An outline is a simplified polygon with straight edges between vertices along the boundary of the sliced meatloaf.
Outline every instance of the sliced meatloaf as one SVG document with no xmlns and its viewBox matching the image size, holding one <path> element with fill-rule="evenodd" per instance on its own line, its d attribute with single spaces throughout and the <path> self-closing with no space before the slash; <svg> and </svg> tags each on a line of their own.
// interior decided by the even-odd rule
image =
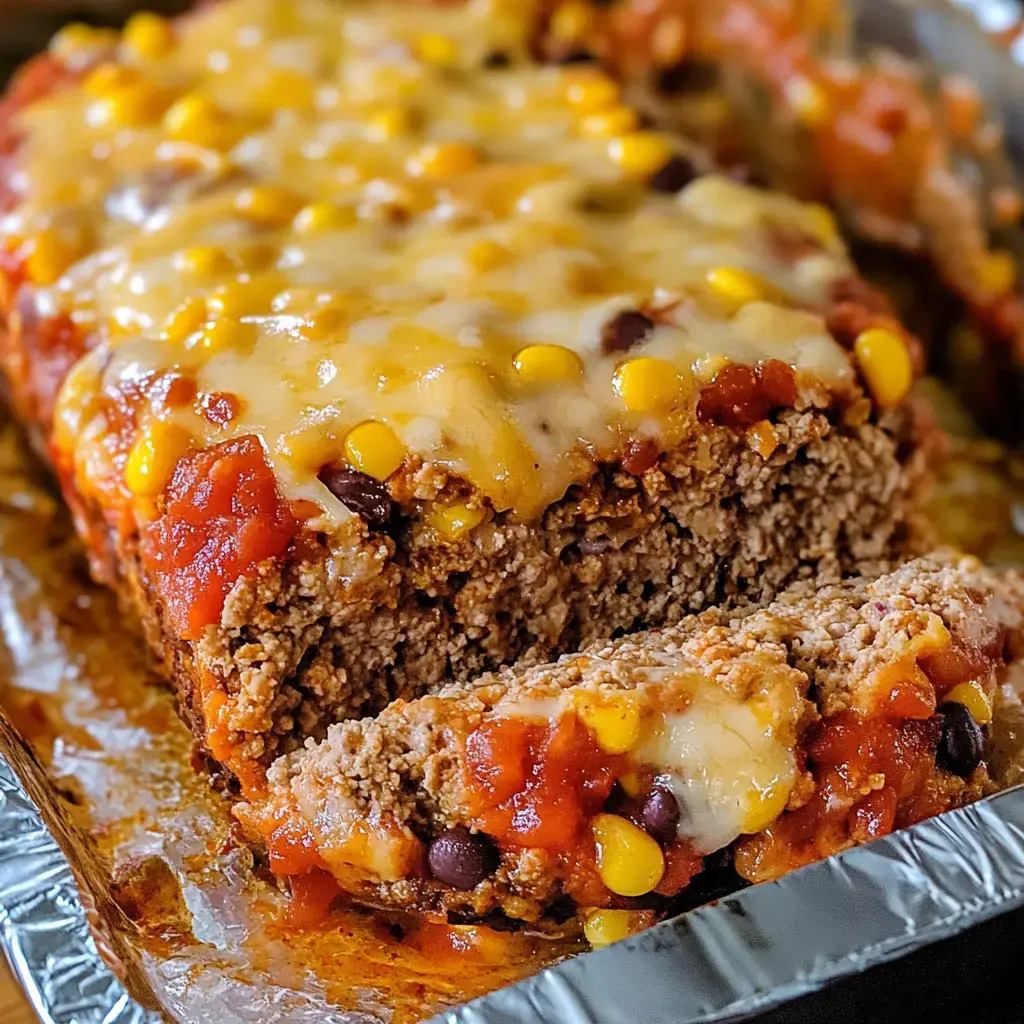
<svg viewBox="0 0 1024 1024">
<path fill-rule="evenodd" d="M 251 836 L 267 845 L 273 870 L 286 875 L 326 869 L 354 900 L 462 920 L 495 914 L 541 924 L 602 910 L 589 927 L 597 939 L 636 920 L 629 912 L 670 910 L 709 860 L 733 862 L 738 883 L 761 881 L 979 797 L 988 789 L 982 738 L 998 685 L 1024 648 L 1024 580 L 987 571 L 972 559 L 937 556 L 907 563 L 891 574 L 826 587 L 796 583 L 765 609 L 710 610 L 669 627 L 599 644 L 546 666 L 503 671 L 410 703 L 397 701 L 376 718 L 332 726 L 325 741 L 281 758 L 270 768 L 265 794 L 235 809 Z"/>
<path fill-rule="evenodd" d="M 855 275 L 826 210 L 719 178 L 685 141 L 643 128 L 613 80 L 594 68 L 532 63 L 530 9 L 404 5 L 368 0 L 225 0 L 176 25 L 151 18 L 133 21 L 122 37 L 64 34 L 6 107 L 6 210 L 1 233 L 7 299 L 2 361 L 16 407 L 44 438 L 99 574 L 136 608 L 204 751 L 252 790 L 273 757 L 343 721 L 520 659 L 535 664 L 618 632 L 667 623 L 714 602 L 767 599 L 794 577 L 822 581 L 905 554 L 920 542 L 916 508 L 925 484 L 917 433 L 904 401 L 915 371 L 914 342 Z"/>
</svg>

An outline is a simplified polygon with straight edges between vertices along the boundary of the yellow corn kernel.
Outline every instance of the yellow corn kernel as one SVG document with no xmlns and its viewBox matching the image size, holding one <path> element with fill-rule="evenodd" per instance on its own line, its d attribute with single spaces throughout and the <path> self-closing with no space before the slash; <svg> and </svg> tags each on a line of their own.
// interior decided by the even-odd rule
<svg viewBox="0 0 1024 1024">
<path fill-rule="evenodd" d="M 802 76 L 794 76 L 788 80 L 784 90 L 786 102 L 798 120 L 810 126 L 817 126 L 827 121 L 830 114 L 830 105 L 825 91 L 818 84 Z"/>
<path fill-rule="evenodd" d="M 188 432 L 179 426 L 160 420 L 154 420 L 141 431 L 130 452 L 125 467 L 125 483 L 132 494 L 138 497 L 156 497 L 162 493 L 190 440 Z"/>
<path fill-rule="evenodd" d="M 255 324 L 224 317 L 208 323 L 203 327 L 193 347 L 211 354 L 227 351 L 244 353 L 251 349 L 257 338 L 258 328 Z"/>
<path fill-rule="evenodd" d="M 626 819 L 617 815 L 602 813 L 592 819 L 591 826 L 596 846 L 596 861 L 599 875 L 605 886 L 618 896 L 636 897 L 649 893 L 658 885 L 664 873 L 664 857 L 658 844 L 653 838 Z"/>
<path fill-rule="evenodd" d="M 254 186 L 243 190 L 235 197 L 235 209 L 252 221 L 263 226 L 282 226 L 291 222 L 305 204 L 301 196 L 289 189 L 275 186 Z"/>
<path fill-rule="evenodd" d="M 551 18 L 549 25 L 549 33 L 553 39 L 563 42 L 574 42 L 582 39 L 593 25 L 594 21 L 593 9 L 586 3 L 576 0 L 568 0 L 556 9 Z"/>
<path fill-rule="evenodd" d="M 458 55 L 458 49 L 453 39 L 444 35 L 433 33 L 421 35 L 416 43 L 415 50 L 418 57 L 425 62 L 440 67 L 449 67 L 456 62 Z"/>
<path fill-rule="evenodd" d="M 141 12 L 132 16 L 126 24 L 123 35 L 123 46 L 133 57 L 148 61 L 158 59 L 168 54 L 175 46 L 175 33 L 172 25 L 168 20 L 154 13 Z"/>
<path fill-rule="evenodd" d="M 980 282 L 985 291 L 993 295 L 1003 295 L 1013 287 L 1017 279 L 1017 262 L 1011 253 L 1005 250 L 994 250 L 986 254 L 981 268 Z"/>
<path fill-rule="evenodd" d="M 965 706 L 979 726 L 991 723 L 993 713 L 992 699 L 985 691 L 979 682 L 973 680 L 953 686 L 943 697 L 943 701 L 957 703 Z"/>
<path fill-rule="evenodd" d="M 235 133 L 231 132 L 222 111 L 208 98 L 195 94 L 190 94 L 173 103 L 164 115 L 162 125 L 170 138 L 209 149 L 225 149 L 234 143 Z"/>
<path fill-rule="evenodd" d="M 201 329 L 207 323 L 208 315 L 206 302 L 202 298 L 195 297 L 184 302 L 171 313 L 165 323 L 160 338 L 176 343 L 181 343 Z"/>
<path fill-rule="evenodd" d="M 913 383 L 913 370 L 909 354 L 902 338 L 894 332 L 881 328 L 870 328 L 859 334 L 854 343 L 854 352 L 857 363 L 873 398 L 880 407 L 888 407 L 898 404 L 908 393 Z"/>
<path fill-rule="evenodd" d="M 611 139 L 608 144 L 608 153 L 613 162 L 628 176 L 636 178 L 647 178 L 663 167 L 673 154 L 673 148 L 665 137 L 654 132 L 642 131 L 634 131 Z"/>
<path fill-rule="evenodd" d="M 776 783 L 763 790 L 755 790 L 749 794 L 743 820 L 742 828 L 745 833 L 752 834 L 763 831 L 784 811 L 788 802 L 791 786 Z"/>
<path fill-rule="evenodd" d="M 526 382 L 549 384 L 578 380 L 583 373 L 583 365 L 579 355 L 570 349 L 558 345 L 548 344 L 537 344 L 525 347 L 515 356 L 513 364 L 520 378 Z"/>
<path fill-rule="evenodd" d="M 745 269 L 736 267 L 721 266 L 709 269 L 705 275 L 705 281 L 716 297 L 732 309 L 737 310 L 748 303 L 766 300 L 774 291 L 763 278 Z"/>
<path fill-rule="evenodd" d="M 132 69 L 124 66 L 108 62 L 99 65 L 90 72 L 83 82 L 82 87 L 86 94 L 93 97 L 102 97 L 107 96 L 119 89 L 138 81 L 138 73 Z"/>
<path fill-rule="evenodd" d="M 472 269 L 478 273 L 484 273 L 496 269 L 509 263 L 513 258 L 508 249 L 497 243 L 484 239 L 473 244 L 468 251 L 466 258 Z"/>
<path fill-rule="evenodd" d="M 117 31 L 106 28 L 98 28 L 77 22 L 68 24 L 53 36 L 49 48 L 51 52 L 62 58 L 68 58 L 84 51 L 90 51 L 111 46 L 117 41 Z"/>
<path fill-rule="evenodd" d="M 353 468 L 378 480 L 385 480 L 401 466 L 405 458 L 405 448 L 390 427 L 378 421 L 368 421 L 353 428 L 346 437 L 344 444 L 345 456 Z"/>
<path fill-rule="evenodd" d="M 427 517 L 428 523 L 446 540 L 453 543 L 459 541 L 484 520 L 485 513 L 482 508 L 471 508 L 462 503 L 454 505 L 435 509 Z"/>
<path fill-rule="evenodd" d="M 248 91 L 247 99 L 252 108 L 270 116 L 282 109 L 297 111 L 309 111 L 314 108 L 316 101 L 317 85 L 311 77 L 300 71 L 287 68 L 272 68 L 267 71 L 262 81 Z"/>
<path fill-rule="evenodd" d="M 638 412 L 652 412 L 666 410 L 676 402 L 679 396 L 681 381 L 675 366 L 666 360 L 656 357 L 642 356 L 627 361 L 618 368 L 613 379 L 613 387 L 627 409 Z"/>
<path fill-rule="evenodd" d="M 153 123 L 160 118 L 171 100 L 168 90 L 148 81 L 140 81 L 117 88 L 96 100 L 88 107 L 87 118 L 90 124 L 97 127 L 134 127 Z"/>
<path fill-rule="evenodd" d="M 207 301 L 207 308 L 211 319 L 222 317 L 237 319 L 270 311 L 273 297 L 276 292 L 275 284 L 257 280 L 228 282 L 214 291 Z"/>
<path fill-rule="evenodd" d="M 840 233 L 835 216 L 827 207 L 819 203 L 807 203 L 804 207 L 804 213 L 807 218 L 814 236 L 821 241 L 827 243 L 836 239 Z"/>
<path fill-rule="evenodd" d="M 480 161 L 479 150 L 471 143 L 451 143 L 429 144 L 423 147 L 409 160 L 409 171 L 415 176 L 434 178 L 445 177 L 465 173 L 475 168 Z"/>
<path fill-rule="evenodd" d="M 605 110 L 589 114 L 581 119 L 578 126 L 580 134 L 592 138 L 609 138 L 627 135 L 634 132 L 638 126 L 638 116 L 632 108 L 624 106 L 615 106 Z"/>
<path fill-rule="evenodd" d="M 743 437 L 748 447 L 766 461 L 774 453 L 779 443 L 779 438 L 772 423 L 768 420 L 761 420 L 749 427 Z"/>
<path fill-rule="evenodd" d="M 640 737 L 640 715 L 635 702 L 628 696 L 604 699 L 597 695 L 580 694 L 574 704 L 577 715 L 583 723 L 593 734 L 599 746 L 608 754 L 622 754 L 634 749 Z"/>
<path fill-rule="evenodd" d="M 182 273 L 187 273 L 193 276 L 207 278 L 228 272 L 234 268 L 234 262 L 229 254 L 224 249 L 214 246 L 198 246 L 176 252 L 173 260 L 175 269 Z"/>
<path fill-rule="evenodd" d="M 389 106 L 377 110 L 370 114 L 367 120 L 367 133 L 370 138 L 376 141 L 385 141 L 395 139 L 407 135 L 413 130 L 414 120 L 408 108 L 399 106 Z"/>
<path fill-rule="evenodd" d="M 46 229 L 38 234 L 31 240 L 28 255 L 25 262 L 26 270 L 33 283 L 44 286 L 51 285 L 61 278 L 78 254 L 76 247 L 62 238 L 57 232 L 51 229 Z"/>
<path fill-rule="evenodd" d="M 628 910 L 600 909 L 584 912 L 584 935 L 592 947 L 599 948 L 627 938 L 633 931 L 634 914 Z"/>
<path fill-rule="evenodd" d="M 349 322 L 349 318 L 345 311 L 337 306 L 328 305 L 316 311 L 308 316 L 301 329 L 303 335 L 315 341 L 332 340 L 338 340 L 343 334 Z"/>
<path fill-rule="evenodd" d="M 595 112 L 618 104 L 620 96 L 620 88 L 611 78 L 599 71 L 591 69 L 566 72 L 564 79 L 564 94 L 567 101 L 585 113 Z"/>
<path fill-rule="evenodd" d="M 325 202 L 320 202 L 305 206 L 299 210 L 294 219 L 293 228 L 300 234 L 315 234 L 349 228 L 359 219 L 355 207 Z"/>
</svg>

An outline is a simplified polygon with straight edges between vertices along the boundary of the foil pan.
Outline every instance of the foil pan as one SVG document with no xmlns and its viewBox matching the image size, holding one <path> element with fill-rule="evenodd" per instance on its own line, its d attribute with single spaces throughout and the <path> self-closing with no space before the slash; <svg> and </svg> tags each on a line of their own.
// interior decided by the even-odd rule
<svg viewBox="0 0 1024 1024">
<path fill-rule="evenodd" d="M 28 756 L 0 766 L 0 943 L 44 1024 L 60 1022 L 301 1022 L 305 1024 L 366 1024 L 399 1019 L 394 1004 L 380 998 L 378 980 L 386 970 L 403 979 L 404 1021 L 427 1016 L 452 1024 L 607 1021 L 652 1024 L 739 1020 L 916 950 L 1024 904 L 1024 790 L 1013 791 L 706 907 L 603 951 L 568 959 L 574 948 L 508 966 L 499 956 L 473 979 L 461 964 L 442 980 L 429 974 L 429 946 L 408 959 L 387 935 L 397 924 L 371 931 L 353 915 L 309 947 L 279 926 L 288 904 L 231 836 L 225 812 L 188 770 L 186 732 L 175 723 L 169 699 L 146 680 L 145 658 L 125 631 L 110 598 L 81 578 L 80 555 L 67 560 L 67 525 L 0 422 L 0 637 L 0 683 L 17 691 L 4 689 L 4 705 L 38 751 L 47 771 L 16 743 L 0 746 Z M 178 887 L 168 927 L 187 919 L 187 936 L 164 934 L 155 945 L 125 920 L 111 928 L 97 908 L 113 902 L 108 878 L 82 871 L 83 853 L 95 845 L 138 912 L 138 876 L 150 867 Z M 970 19 L 942 19 L 939 7 L 899 8 L 879 0 L 876 6 L 896 12 L 923 51 L 979 59 L 991 82 L 1018 73 L 1005 52 L 949 47 Z M 984 493 L 976 483 L 1003 488 L 984 504 L 1004 516 L 976 552 L 1020 555 L 1020 537 L 1007 548 L 1001 538 L 1018 503 L 1007 494 L 999 454 L 982 465 L 964 457 L 948 494 Z M 47 774 L 79 805 L 107 800 L 75 835 Z M 317 977 L 314 967 L 328 956 L 351 961 L 345 998 Z M 104 675 L 111 653 L 129 678 L 119 699 Z M 57 560 L 61 587 L 48 585 L 40 568 Z M 1008 739 L 1024 750 L 1024 713 Z M 469 1002 L 473 990 L 501 990 Z"/>
</svg>

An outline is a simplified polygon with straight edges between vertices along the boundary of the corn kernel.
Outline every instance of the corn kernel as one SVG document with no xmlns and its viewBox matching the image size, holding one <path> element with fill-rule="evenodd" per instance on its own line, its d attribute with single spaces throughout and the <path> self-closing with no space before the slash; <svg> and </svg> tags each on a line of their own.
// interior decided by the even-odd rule
<svg viewBox="0 0 1024 1024">
<path fill-rule="evenodd" d="M 467 261 L 476 273 L 484 273 L 496 269 L 509 263 L 513 258 L 508 249 L 497 243 L 484 239 L 473 244 L 467 253 Z"/>
<path fill-rule="evenodd" d="M 458 50 L 456 44 L 450 37 L 433 33 L 421 35 L 416 43 L 415 49 L 418 57 L 425 62 L 440 67 L 448 67 L 454 64 L 458 56 Z"/>
<path fill-rule="evenodd" d="M 594 17 L 592 8 L 580 0 L 568 0 L 557 8 L 550 19 L 549 28 L 549 33 L 553 39 L 563 42 L 574 42 L 582 39 L 593 25 Z"/>
<path fill-rule="evenodd" d="M 638 116 L 632 108 L 624 106 L 614 106 L 607 110 L 589 114 L 581 119 L 579 123 L 579 132 L 584 136 L 592 138 L 610 138 L 618 136 L 624 136 L 634 132 L 638 126 Z"/>
<path fill-rule="evenodd" d="M 95 127 L 134 127 L 153 123 L 160 118 L 168 106 L 171 98 L 167 90 L 150 82 L 140 81 L 116 89 L 91 103 L 86 114 L 89 123 Z"/>
<path fill-rule="evenodd" d="M 791 786 L 776 783 L 763 790 L 755 790 L 749 794 L 743 820 L 742 828 L 745 833 L 752 834 L 763 831 L 784 811 L 788 802 Z"/>
<path fill-rule="evenodd" d="M 168 20 L 154 13 L 140 12 L 131 17 L 125 27 L 123 37 L 123 46 L 133 57 L 148 61 L 166 56 L 175 46 L 175 33 L 172 25 Z"/>
<path fill-rule="evenodd" d="M 114 29 L 98 28 L 74 21 L 67 25 L 54 35 L 49 46 L 50 52 L 62 58 L 68 58 L 87 51 L 105 48 L 115 43 L 117 39 L 117 33 Z"/>
<path fill-rule="evenodd" d="M 445 177 L 465 173 L 475 168 L 480 160 L 478 148 L 469 143 L 442 143 L 440 144 L 429 144 L 423 147 L 409 161 L 409 172 L 415 176 L 434 178 Z"/>
<path fill-rule="evenodd" d="M 626 910 L 600 909 L 586 912 L 584 916 L 584 935 L 592 947 L 599 948 L 627 938 L 633 931 L 634 914 Z"/>
<path fill-rule="evenodd" d="M 224 317 L 208 323 L 203 327 L 193 347 L 211 354 L 227 351 L 245 353 L 254 345 L 258 334 L 258 327 L 254 324 Z"/>
<path fill-rule="evenodd" d="M 350 319 L 342 308 L 328 305 L 310 315 L 306 320 L 301 329 L 303 335 L 315 341 L 332 340 L 339 340 L 346 328 Z"/>
<path fill-rule="evenodd" d="M 522 349 L 514 358 L 514 366 L 520 378 L 526 382 L 548 384 L 578 380 L 583 373 L 583 364 L 577 353 L 562 346 L 550 344 L 536 344 Z"/>
<path fill-rule="evenodd" d="M 913 382 L 913 370 L 909 354 L 902 338 L 894 332 L 881 328 L 870 328 L 859 334 L 854 343 L 854 352 L 857 363 L 873 398 L 879 406 L 886 407 L 898 404 L 908 394 Z"/>
<path fill-rule="evenodd" d="M 202 277 L 206 278 L 229 272 L 234 267 L 234 263 L 229 254 L 223 249 L 215 246 L 199 246 L 177 251 L 173 260 L 175 269 L 182 273 L 187 273 L 197 277 Z"/>
<path fill-rule="evenodd" d="M 770 420 L 761 420 L 749 427 L 744 436 L 744 440 L 747 446 L 764 460 L 769 459 L 779 445 L 779 436 Z"/>
<path fill-rule="evenodd" d="M 183 303 L 170 314 L 165 323 L 160 338 L 176 343 L 181 343 L 201 329 L 207 321 L 208 315 L 206 302 L 202 298 L 195 297 Z"/>
<path fill-rule="evenodd" d="M 29 252 L 25 262 L 26 270 L 33 283 L 44 286 L 50 285 L 59 280 L 78 255 L 76 247 L 65 240 L 52 229 L 48 229 L 41 232 L 31 240 Z"/>
<path fill-rule="evenodd" d="M 619 102 L 620 94 L 619 86 L 607 75 L 592 69 L 566 73 L 564 80 L 565 98 L 570 104 L 586 113 L 595 112 L 615 105 Z"/>
<path fill-rule="evenodd" d="M 270 311 L 272 298 L 276 291 L 275 287 L 264 282 L 251 280 L 228 282 L 214 291 L 207 302 L 207 308 L 211 319 L 222 317 L 237 319 Z"/>
<path fill-rule="evenodd" d="M 985 291 L 992 295 L 1003 295 L 1013 287 L 1017 279 L 1017 266 L 1016 261 L 1011 253 L 1004 250 L 994 250 L 986 254 L 981 268 L 980 282 Z"/>
<path fill-rule="evenodd" d="M 794 76 L 787 81 L 785 88 L 785 98 L 790 108 L 798 119 L 805 124 L 812 126 L 820 125 L 829 119 L 830 107 L 827 95 L 821 86 L 802 76 Z"/>
<path fill-rule="evenodd" d="M 272 186 L 254 186 L 243 190 L 235 198 L 235 209 L 252 221 L 263 226 L 282 226 L 291 222 L 299 211 L 305 204 L 303 198 L 288 188 Z"/>
<path fill-rule="evenodd" d="M 836 239 L 840 233 L 835 216 L 827 207 L 819 203 L 807 203 L 804 207 L 804 213 L 807 218 L 814 236 L 822 242 L 830 242 Z"/>
<path fill-rule="evenodd" d="M 985 725 L 991 722 L 993 714 L 992 699 L 977 681 L 972 680 L 952 687 L 943 697 L 943 701 L 957 703 L 964 706 L 979 725 Z"/>
<path fill-rule="evenodd" d="M 636 178 L 647 178 L 663 167 L 673 154 L 673 148 L 664 136 L 646 131 L 636 131 L 610 139 L 608 146 L 608 153 L 613 162 L 628 176 Z"/>
<path fill-rule="evenodd" d="M 458 504 L 436 509 L 429 514 L 427 518 L 428 523 L 441 534 L 444 539 L 453 543 L 460 540 L 484 520 L 485 513 L 482 508 L 471 508 L 464 504 Z"/>
<path fill-rule="evenodd" d="M 376 141 L 385 141 L 395 139 L 407 135 L 413 130 L 414 120 L 408 108 L 396 106 L 382 108 L 371 113 L 367 120 L 367 133 L 370 138 Z"/>
<path fill-rule="evenodd" d="M 358 218 L 355 208 L 326 202 L 321 202 L 304 206 L 296 215 L 293 224 L 295 231 L 301 234 L 315 234 L 352 227 Z"/>
<path fill-rule="evenodd" d="M 596 695 L 580 694 L 574 703 L 577 715 L 583 723 L 593 734 L 599 746 L 608 754 L 623 754 L 634 748 L 640 737 L 640 715 L 634 701 L 627 696 L 604 700 Z"/>
<path fill-rule="evenodd" d="M 190 442 L 190 437 L 187 431 L 176 425 L 156 419 L 141 431 L 130 452 L 125 467 L 125 483 L 132 494 L 138 497 L 156 497 L 163 492 L 177 464 Z"/>
<path fill-rule="evenodd" d="M 249 90 L 247 99 L 252 108 L 269 116 L 282 109 L 297 111 L 311 111 L 315 106 L 317 88 L 315 82 L 303 72 L 287 68 L 274 68 L 267 71 L 262 81 L 254 88 Z"/>
<path fill-rule="evenodd" d="M 170 138 L 209 149 L 226 149 L 235 141 L 236 133 L 231 131 L 221 110 L 210 100 L 200 95 L 190 94 L 176 101 L 165 113 L 162 124 Z"/>
<path fill-rule="evenodd" d="M 110 62 L 99 65 L 90 72 L 82 84 L 83 91 L 88 95 L 96 98 L 107 96 L 119 89 L 138 81 L 138 74 L 133 69 Z"/>
<path fill-rule="evenodd" d="M 627 409 L 637 412 L 652 412 L 666 410 L 679 399 L 681 381 L 675 366 L 666 360 L 655 357 L 642 356 L 627 361 L 618 368 L 613 379 L 613 387 Z"/>
<path fill-rule="evenodd" d="M 640 796 L 642 789 L 641 779 L 635 771 L 630 771 L 622 774 L 617 780 L 628 796 L 632 797 L 636 797 Z"/>
<path fill-rule="evenodd" d="M 591 826 L 596 846 L 596 861 L 599 875 L 605 886 L 618 896 L 636 897 L 649 893 L 658 885 L 664 873 L 664 859 L 661 849 L 653 838 L 626 819 L 617 815 L 602 813 L 592 819 Z"/>
<path fill-rule="evenodd" d="M 355 469 L 379 480 L 385 480 L 401 466 L 405 458 L 405 447 L 387 424 L 376 421 L 368 421 L 353 428 L 346 437 L 344 445 L 346 458 Z"/>
<path fill-rule="evenodd" d="M 705 276 L 705 281 L 718 299 L 722 301 L 734 311 L 749 303 L 764 300 L 774 292 L 761 277 L 742 268 L 722 266 L 709 269 Z"/>
</svg>

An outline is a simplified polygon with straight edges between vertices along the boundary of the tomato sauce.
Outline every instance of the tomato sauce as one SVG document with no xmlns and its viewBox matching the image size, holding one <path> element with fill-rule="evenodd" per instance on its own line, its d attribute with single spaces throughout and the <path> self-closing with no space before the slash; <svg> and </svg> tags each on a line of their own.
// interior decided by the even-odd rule
<svg viewBox="0 0 1024 1024">
<path fill-rule="evenodd" d="M 142 530 L 142 551 L 145 568 L 154 574 L 173 629 L 183 639 L 196 640 L 206 627 L 219 620 L 228 593 L 239 579 L 253 571 L 259 563 L 284 555 L 298 527 L 287 502 L 279 495 L 276 479 L 255 436 L 244 436 L 183 457 L 167 489 L 165 510 L 159 518 Z"/>
<path fill-rule="evenodd" d="M 574 715 L 565 715 L 552 725 L 531 722 L 514 717 L 491 719 L 469 735 L 466 745 L 469 788 L 474 797 L 479 827 L 499 842 L 517 846 L 529 846 L 559 852 L 568 852 L 576 845 L 590 817 L 600 811 L 611 792 L 615 779 L 624 769 L 623 758 L 603 752 L 589 732 Z"/>
<path fill-rule="evenodd" d="M 796 403 L 797 391 L 794 372 L 790 366 L 778 360 L 765 360 L 753 366 L 741 364 L 729 364 L 716 374 L 712 381 L 701 389 L 697 405 L 697 416 L 700 421 L 734 428 L 749 426 L 764 419 L 775 409 L 792 407 Z"/>
</svg>

